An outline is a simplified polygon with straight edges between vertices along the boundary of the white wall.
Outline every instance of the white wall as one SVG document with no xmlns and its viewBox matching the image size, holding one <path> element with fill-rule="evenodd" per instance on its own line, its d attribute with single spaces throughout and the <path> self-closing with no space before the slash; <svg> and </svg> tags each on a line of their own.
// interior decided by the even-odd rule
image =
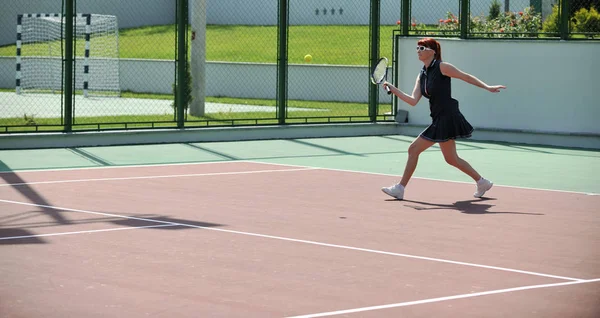
<svg viewBox="0 0 600 318">
<path fill-rule="evenodd" d="M 502 84 L 507 86 L 506 90 L 496 95 L 456 79 L 452 81 L 452 93 L 460 103 L 460 109 L 473 126 L 485 128 L 520 129 L 539 131 L 600 134 L 600 100 L 598 96 L 600 73 L 600 47 L 598 43 L 586 42 L 471 40 L 445 39 L 440 41 L 444 60 L 490 84 Z M 423 65 L 416 57 L 415 48 L 417 39 L 403 37 L 400 41 L 399 58 L 399 86 L 403 91 L 411 92 L 420 69 Z M 415 108 L 401 102 L 398 109 L 409 110 L 409 123 L 423 125 L 430 124 L 428 99 L 423 98 Z"/>
<path fill-rule="evenodd" d="M 15 88 L 16 84 L 16 57 L 0 57 L 0 88 Z"/>
</svg>

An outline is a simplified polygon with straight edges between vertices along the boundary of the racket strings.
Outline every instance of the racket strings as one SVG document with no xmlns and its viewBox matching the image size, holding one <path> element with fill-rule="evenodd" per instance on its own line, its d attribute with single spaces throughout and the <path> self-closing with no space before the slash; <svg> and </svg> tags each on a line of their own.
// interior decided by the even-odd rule
<svg viewBox="0 0 600 318">
<path fill-rule="evenodd" d="M 381 59 L 377 64 L 374 69 L 372 74 L 372 78 L 375 83 L 380 84 L 386 78 L 387 74 L 387 60 L 385 59 Z"/>
<path fill-rule="evenodd" d="M 377 82 L 381 82 L 385 77 L 387 68 L 387 66 L 383 65 L 378 65 L 375 69 L 373 75 L 373 76 Z"/>
</svg>

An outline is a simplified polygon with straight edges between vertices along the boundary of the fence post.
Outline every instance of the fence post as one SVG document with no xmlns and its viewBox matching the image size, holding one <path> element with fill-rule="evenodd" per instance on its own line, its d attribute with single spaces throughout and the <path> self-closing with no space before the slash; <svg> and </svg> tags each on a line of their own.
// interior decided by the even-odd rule
<svg viewBox="0 0 600 318">
<path fill-rule="evenodd" d="M 401 32 L 403 36 L 408 36 L 409 34 L 409 28 L 411 24 L 410 22 L 411 10 L 411 5 L 410 0 L 402 0 L 401 15 L 401 28 L 402 32 Z"/>
<path fill-rule="evenodd" d="M 380 27 L 380 0 L 371 0 L 370 25 L 370 46 L 369 73 L 373 69 L 379 58 L 379 51 L 380 35 L 379 31 Z M 370 121 L 375 122 L 377 118 L 379 99 L 379 87 L 370 83 L 369 80 L 369 107 L 368 105 Z"/>
<path fill-rule="evenodd" d="M 175 98 L 176 100 L 177 128 L 184 128 L 184 117 L 188 102 L 187 93 L 187 47 L 187 0 L 178 0 L 177 17 L 177 73 L 176 94 Z"/>
<path fill-rule="evenodd" d="M 277 72 L 277 95 L 276 99 L 278 124 L 285 124 L 286 120 L 288 93 L 287 95 L 288 85 L 288 77 L 287 73 L 288 69 L 288 30 L 289 26 L 288 17 L 289 12 L 288 0 L 279 0 L 278 16 L 278 49 Z"/>
<path fill-rule="evenodd" d="M 569 23 L 570 1 L 572 0 L 562 0 L 558 3 L 560 3 L 560 38 L 563 40 L 568 40 L 569 38 Z"/>
<path fill-rule="evenodd" d="M 64 73 L 63 71 L 64 80 L 64 132 L 72 132 L 72 117 L 73 111 L 72 106 L 73 84 L 73 32 L 74 6 L 73 4 L 74 0 L 66 0 L 64 16 L 65 20 L 65 41 L 64 64 Z"/>
<path fill-rule="evenodd" d="M 460 38 L 465 39 L 468 37 L 469 30 L 470 14 L 470 1 L 468 0 L 461 0 L 460 3 L 460 23 L 461 27 L 460 34 Z"/>
</svg>

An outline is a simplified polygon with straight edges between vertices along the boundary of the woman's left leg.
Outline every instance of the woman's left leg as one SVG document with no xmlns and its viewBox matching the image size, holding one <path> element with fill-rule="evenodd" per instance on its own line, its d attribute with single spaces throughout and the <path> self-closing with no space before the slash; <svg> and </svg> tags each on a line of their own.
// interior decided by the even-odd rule
<svg viewBox="0 0 600 318">
<path fill-rule="evenodd" d="M 450 140 L 439 143 L 442 153 L 446 162 L 451 165 L 457 168 L 471 177 L 474 181 L 478 181 L 481 179 L 481 175 L 466 161 L 459 157 L 456 150 L 455 140 Z"/>
</svg>

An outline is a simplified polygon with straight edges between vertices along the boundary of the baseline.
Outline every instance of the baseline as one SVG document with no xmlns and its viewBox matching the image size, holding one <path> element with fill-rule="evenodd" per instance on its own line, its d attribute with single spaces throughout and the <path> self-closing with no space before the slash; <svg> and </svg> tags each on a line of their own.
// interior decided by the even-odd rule
<svg viewBox="0 0 600 318">
<path fill-rule="evenodd" d="M 456 295 L 451 296 L 427 299 L 391 304 L 342 310 L 336 311 L 318 313 L 296 316 L 291 316 L 286 318 L 307 318 L 324 317 L 344 314 L 348 314 L 369 311 L 393 308 L 409 306 L 430 303 L 467 298 L 478 297 L 488 295 L 514 292 L 535 289 L 556 287 L 570 285 L 600 282 L 600 278 L 584 280 L 556 283 L 524 286 L 512 288 L 473 293 Z"/>
</svg>

